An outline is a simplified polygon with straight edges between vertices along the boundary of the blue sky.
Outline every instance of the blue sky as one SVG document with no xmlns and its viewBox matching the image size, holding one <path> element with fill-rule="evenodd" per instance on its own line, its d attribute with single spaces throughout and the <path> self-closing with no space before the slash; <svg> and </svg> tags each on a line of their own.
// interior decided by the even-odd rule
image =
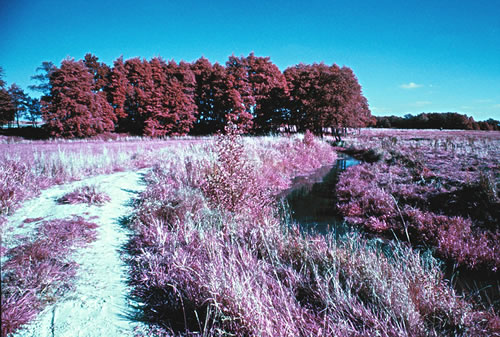
<svg viewBox="0 0 500 337">
<path fill-rule="evenodd" d="M 454 111 L 471 115 L 478 120 L 490 118 L 500 119 L 500 0 L 454 1 L 388 1 L 384 0 L 364 1 L 296 1 L 193 1 L 105 1 L 16 0 L 0 2 L 0 64 L 4 69 L 5 79 L 9 85 L 14 82 L 26 89 L 35 70 L 44 61 L 51 61 L 59 65 L 63 59 L 69 56 L 80 59 L 89 51 L 108 64 L 123 54 L 124 58 L 161 56 L 166 59 L 192 61 L 203 55 L 213 62 L 224 63 L 229 55 L 247 55 L 253 51 L 258 56 L 268 56 L 281 69 L 300 63 L 326 62 L 351 67 L 357 76 L 374 115 L 402 115 L 409 113 Z"/>
</svg>

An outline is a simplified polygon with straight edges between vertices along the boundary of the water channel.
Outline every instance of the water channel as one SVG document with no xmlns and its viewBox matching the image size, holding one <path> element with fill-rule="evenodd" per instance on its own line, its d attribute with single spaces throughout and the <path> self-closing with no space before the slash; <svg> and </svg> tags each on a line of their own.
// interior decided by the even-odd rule
<svg viewBox="0 0 500 337">
<path fill-rule="evenodd" d="M 334 164 L 322 167 L 311 174 L 306 176 L 300 176 L 293 179 L 291 187 L 281 193 L 280 197 L 284 198 L 288 202 L 291 217 L 294 222 L 299 223 L 304 231 L 312 231 L 325 234 L 333 230 L 337 234 L 341 234 L 347 230 L 344 224 L 343 217 L 336 212 L 335 184 L 338 182 L 339 174 L 347 168 L 359 164 L 359 161 L 345 154 L 339 153 L 339 157 Z"/>
<path fill-rule="evenodd" d="M 343 153 L 338 153 L 339 157 L 334 164 L 321 167 L 310 175 L 297 177 L 293 179 L 291 187 L 278 196 L 285 199 L 288 204 L 291 219 L 300 226 L 303 231 L 325 234 L 333 232 L 337 238 L 347 232 L 349 228 L 341 215 L 336 212 L 336 204 L 335 189 L 340 173 L 349 167 L 359 164 L 361 162 Z M 445 264 L 445 276 L 459 293 L 463 294 L 467 297 L 474 298 L 488 308 L 491 304 L 498 309 L 500 305 L 500 281 L 492 280 L 490 275 L 482 277 L 476 273 L 465 271 L 457 273 L 453 267 Z"/>
</svg>

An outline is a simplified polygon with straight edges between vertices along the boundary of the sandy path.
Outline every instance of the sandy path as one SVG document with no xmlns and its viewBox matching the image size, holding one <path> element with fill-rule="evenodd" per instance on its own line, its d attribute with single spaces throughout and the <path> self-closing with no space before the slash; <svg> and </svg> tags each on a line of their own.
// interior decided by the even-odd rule
<svg viewBox="0 0 500 337">
<path fill-rule="evenodd" d="M 15 226 L 27 217 L 33 218 L 42 217 L 46 219 L 66 217 L 75 214 L 84 216 L 85 218 L 96 217 L 91 220 L 99 225 L 97 240 L 86 248 L 80 249 L 73 258 L 80 266 L 75 283 L 75 289 L 44 310 L 33 323 L 20 332 L 16 336 L 58 337 L 67 336 L 133 336 L 133 330 L 137 323 L 129 320 L 127 316 L 131 309 L 127 296 L 129 289 L 126 283 L 128 271 L 120 256 L 120 250 L 127 241 L 129 231 L 121 226 L 120 221 L 132 212 L 131 200 L 146 187 L 141 180 L 144 170 L 136 172 L 123 172 L 91 178 L 78 182 L 53 188 L 43 192 L 40 197 L 27 203 L 9 219 L 9 224 Z M 102 206 L 72 205 L 56 205 L 55 199 L 81 185 L 95 184 L 110 196 L 111 201 Z M 16 229 L 15 233 L 33 231 L 32 224 Z M 9 246 L 15 242 L 14 239 Z"/>
</svg>

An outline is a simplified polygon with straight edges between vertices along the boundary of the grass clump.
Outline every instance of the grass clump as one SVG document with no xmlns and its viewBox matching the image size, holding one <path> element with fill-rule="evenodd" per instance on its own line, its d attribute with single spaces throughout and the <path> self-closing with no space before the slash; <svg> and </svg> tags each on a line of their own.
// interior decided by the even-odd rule
<svg viewBox="0 0 500 337">
<path fill-rule="evenodd" d="M 89 205 L 102 205 L 105 203 L 110 201 L 110 197 L 106 194 L 98 189 L 95 185 L 89 185 L 76 188 L 73 192 L 68 193 L 57 199 L 58 204 L 74 204 L 85 203 Z"/>
</svg>

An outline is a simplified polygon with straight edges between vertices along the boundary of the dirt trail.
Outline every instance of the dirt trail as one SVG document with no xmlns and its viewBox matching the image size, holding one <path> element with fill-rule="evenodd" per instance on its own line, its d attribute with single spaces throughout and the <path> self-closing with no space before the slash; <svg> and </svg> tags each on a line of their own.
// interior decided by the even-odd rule
<svg viewBox="0 0 500 337">
<path fill-rule="evenodd" d="M 133 210 L 130 201 L 146 188 L 141 179 L 145 171 L 123 172 L 91 178 L 70 184 L 53 188 L 43 192 L 40 197 L 27 203 L 9 219 L 10 226 L 18 224 L 25 218 L 63 218 L 74 214 L 90 218 L 99 225 L 97 240 L 85 248 L 79 250 L 73 258 L 80 265 L 75 282 L 75 289 L 46 308 L 31 325 L 18 332 L 17 336 L 57 337 L 68 336 L 105 336 L 109 337 L 120 336 L 133 336 L 133 329 L 138 323 L 128 320 L 127 315 L 132 311 L 127 296 L 129 289 L 126 283 L 128 275 L 127 267 L 121 259 L 120 251 L 128 239 L 129 231 L 120 224 L 124 217 L 130 215 Z M 54 200 L 78 186 L 94 184 L 110 196 L 111 201 L 101 206 L 73 205 L 57 205 Z M 15 230 L 28 233 L 32 229 L 27 226 Z"/>
</svg>

